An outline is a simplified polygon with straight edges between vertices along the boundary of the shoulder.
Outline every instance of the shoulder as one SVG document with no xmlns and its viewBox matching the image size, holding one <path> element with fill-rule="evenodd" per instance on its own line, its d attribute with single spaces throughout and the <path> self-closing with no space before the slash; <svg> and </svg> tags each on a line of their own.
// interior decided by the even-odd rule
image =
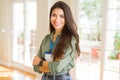
<svg viewBox="0 0 120 80">
<path fill-rule="evenodd" d="M 45 40 L 51 38 L 51 34 L 48 34 L 44 36 L 43 40 Z"/>
<path fill-rule="evenodd" d="M 46 34 L 42 40 L 42 43 L 46 43 L 46 41 L 50 40 L 50 38 L 51 34 L 47 34 L 47 36 Z"/>
</svg>

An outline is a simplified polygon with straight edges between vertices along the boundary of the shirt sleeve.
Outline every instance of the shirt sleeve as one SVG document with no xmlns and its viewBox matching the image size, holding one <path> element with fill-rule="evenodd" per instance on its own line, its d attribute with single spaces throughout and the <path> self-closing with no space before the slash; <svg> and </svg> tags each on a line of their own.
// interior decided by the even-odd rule
<svg viewBox="0 0 120 80">
<path fill-rule="evenodd" d="M 42 59 L 44 59 L 44 57 L 42 53 L 43 53 L 43 50 L 42 49 L 47 40 L 49 40 L 50 34 L 49 34 L 45 36 L 40 45 L 40 48 L 37 55 L 38 56 Z M 35 72 L 42 73 L 39 69 L 39 67 L 40 66 L 36 65 L 34 66 L 33 67 Z"/>
<path fill-rule="evenodd" d="M 42 42 L 40 46 L 40 48 L 37 55 L 38 56 L 41 58 L 42 58 L 42 47 L 44 42 L 43 41 L 45 40 L 42 40 Z M 42 73 L 39 69 L 39 67 L 40 66 L 36 65 L 34 66 L 33 67 L 35 72 Z"/>
<path fill-rule="evenodd" d="M 51 61 L 51 62 L 49 62 L 49 69 L 50 69 L 50 71 L 52 74 L 55 74 L 61 72 L 62 70 L 65 69 L 66 67 L 68 67 L 69 64 L 72 62 L 73 62 L 73 65 L 69 65 L 73 67 L 74 66 L 74 61 L 73 61 L 75 57 L 75 52 L 76 52 L 75 45 L 76 44 L 76 41 L 75 38 L 72 38 L 72 47 L 73 47 L 73 49 L 70 46 L 64 51 L 65 52 L 65 55 L 64 58 L 61 60 L 60 61 Z M 71 52 L 72 52 L 72 53 Z M 71 54 L 70 53 L 71 53 Z"/>
<path fill-rule="evenodd" d="M 42 73 L 39 69 L 39 66 L 38 65 L 34 65 L 33 67 L 35 72 Z M 37 55 L 37 56 L 41 57 L 40 51 L 40 49 Z"/>
</svg>

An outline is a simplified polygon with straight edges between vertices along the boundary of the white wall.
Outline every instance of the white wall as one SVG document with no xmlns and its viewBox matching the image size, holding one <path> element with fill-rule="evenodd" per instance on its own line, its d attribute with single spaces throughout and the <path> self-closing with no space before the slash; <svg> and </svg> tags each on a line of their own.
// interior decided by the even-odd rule
<svg viewBox="0 0 120 80">
<path fill-rule="evenodd" d="M 8 64 L 9 60 L 9 56 L 8 58 L 9 54 L 8 56 L 9 50 L 9 43 L 10 45 L 9 40 L 10 42 L 9 37 L 10 30 L 11 26 L 10 28 L 11 23 L 10 25 L 11 21 L 10 19 L 11 15 L 10 17 L 11 14 L 10 9 L 10 5 L 9 4 L 11 0 L 0 0 L 0 63 L 4 64 Z"/>
<path fill-rule="evenodd" d="M 48 17 L 49 13 L 48 15 L 48 0 L 38 0 L 37 7 L 37 51 L 39 49 L 40 45 L 41 42 L 45 35 L 49 32 L 49 28 Z"/>
</svg>

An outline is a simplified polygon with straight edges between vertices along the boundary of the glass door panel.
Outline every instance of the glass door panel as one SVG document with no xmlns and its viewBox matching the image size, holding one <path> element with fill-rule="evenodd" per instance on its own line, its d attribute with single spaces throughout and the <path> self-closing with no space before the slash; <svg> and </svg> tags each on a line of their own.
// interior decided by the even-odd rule
<svg viewBox="0 0 120 80">
<path fill-rule="evenodd" d="M 120 10 L 120 6 L 117 5 L 120 5 L 120 0 L 110 0 L 109 3 L 108 9 L 107 12 L 108 16 L 107 14 L 107 22 L 106 37 L 106 42 L 105 46 L 106 44 L 105 53 L 105 58 L 104 73 L 104 79 L 102 80 L 120 80 L 120 55 L 119 57 L 120 53 L 120 27 L 119 22 L 120 24 L 120 19 L 118 17 L 120 16 L 119 12 Z"/>
<path fill-rule="evenodd" d="M 35 1 L 33 2 L 29 2 L 27 3 L 27 7 L 26 11 L 27 9 L 26 18 L 26 24 L 25 24 L 26 26 L 25 31 L 26 35 L 25 44 L 26 42 L 25 47 L 25 65 L 31 66 L 33 65 L 31 65 L 32 63 L 33 58 L 36 54 L 36 2 Z"/>
<path fill-rule="evenodd" d="M 21 63 L 24 63 L 24 23 L 23 8 L 23 3 L 15 3 L 17 4 L 13 4 L 13 61 Z"/>
<path fill-rule="evenodd" d="M 80 8 L 79 17 L 80 15 L 79 20 L 79 27 L 78 25 L 79 29 L 80 41 L 81 54 L 80 58 L 80 62 L 77 63 L 77 67 L 76 71 L 78 75 L 77 74 L 77 79 L 79 80 L 83 79 L 84 80 L 100 80 L 100 59 L 101 51 L 100 53 L 101 47 L 101 30 L 102 22 L 101 24 L 102 20 L 102 5 L 101 0 L 95 1 L 97 0 L 80 0 Z"/>
<path fill-rule="evenodd" d="M 31 67 L 32 65 L 32 60 L 33 58 L 36 54 L 36 14 L 37 16 L 36 12 L 37 4 L 36 5 L 36 0 L 28 1 L 30 0 L 24 0 L 26 1 L 22 1 L 14 2 L 13 7 L 13 61 L 18 63 L 22 63 L 23 65 Z"/>
</svg>

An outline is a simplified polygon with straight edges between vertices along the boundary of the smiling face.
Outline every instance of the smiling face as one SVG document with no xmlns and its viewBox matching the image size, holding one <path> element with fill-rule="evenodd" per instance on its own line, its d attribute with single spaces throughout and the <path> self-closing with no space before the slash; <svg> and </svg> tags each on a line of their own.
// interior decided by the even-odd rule
<svg viewBox="0 0 120 80">
<path fill-rule="evenodd" d="M 61 8 L 57 8 L 53 9 L 53 10 L 51 14 L 50 21 L 53 26 L 55 29 L 55 31 L 57 31 L 61 32 L 65 24 L 64 12 L 63 11 Z"/>
</svg>

